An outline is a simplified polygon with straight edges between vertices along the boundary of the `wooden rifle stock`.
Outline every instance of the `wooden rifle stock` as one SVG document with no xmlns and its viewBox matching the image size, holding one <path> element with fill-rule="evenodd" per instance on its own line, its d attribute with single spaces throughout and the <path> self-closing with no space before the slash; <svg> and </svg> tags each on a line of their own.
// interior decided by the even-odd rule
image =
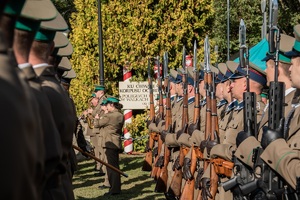
<svg viewBox="0 0 300 200">
<path fill-rule="evenodd" d="M 159 114 L 156 120 L 156 125 L 158 125 L 160 121 L 164 119 L 164 108 L 163 101 L 162 84 L 162 80 L 160 74 L 160 67 L 159 56 L 156 61 L 157 66 L 158 70 L 158 82 L 159 100 Z M 154 165 L 152 169 L 151 176 L 154 180 L 158 180 L 157 179 L 160 173 L 160 167 L 157 167 L 156 164 L 159 158 L 161 151 L 163 142 L 162 141 L 160 135 L 158 137 L 158 153 L 155 159 Z"/>
<path fill-rule="evenodd" d="M 211 74 L 207 73 L 206 72 L 205 77 L 207 82 L 205 83 L 206 85 L 206 117 L 205 132 L 205 136 L 206 140 L 208 140 L 210 136 L 211 132 L 212 125 L 211 114 L 211 98 L 210 94 L 211 86 L 212 79 Z M 208 162 L 206 160 L 204 163 L 204 169 L 205 171 L 208 166 Z"/>
<path fill-rule="evenodd" d="M 183 176 L 182 172 L 182 168 L 184 161 L 185 155 L 187 154 L 188 150 L 188 148 L 181 146 L 180 149 L 179 156 L 178 156 L 180 168 L 178 169 L 175 168 L 175 172 L 172 178 L 171 183 L 169 188 L 168 193 L 176 198 L 179 198 L 181 195 L 182 180 Z"/>
<path fill-rule="evenodd" d="M 187 180 L 182 191 L 182 193 L 180 199 L 181 200 L 193 200 L 194 198 L 194 192 L 195 180 L 193 176 L 192 178 L 192 179 Z M 192 147 L 191 158 L 191 174 L 194 175 L 195 171 L 196 171 L 197 163 L 197 157 L 196 148 L 194 147 Z"/>
<path fill-rule="evenodd" d="M 156 192 L 167 192 L 168 171 L 167 168 L 168 164 L 169 164 L 171 152 L 169 148 L 168 148 L 166 144 L 164 147 L 164 160 L 163 165 L 160 169 L 159 171 L 160 171 L 159 177 L 158 177 L 155 189 Z M 166 97 L 166 107 L 165 126 L 165 130 L 169 132 L 171 132 L 172 119 L 171 108 L 170 89 L 169 77 L 167 76 L 166 75 L 164 82 Z M 167 74 L 168 68 L 167 63 L 168 61 L 167 54 L 165 51 L 164 58 L 164 70 L 165 74 Z"/>
<path fill-rule="evenodd" d="M 179 159 L 179 167 L 176 169 L 175 167 L 175 172 L 172 178 L 172 179 L 168 192 L 171 195 L 175 198 L 179 198 L 181 194 L 182 180 L 182 167 L 184 162 L 184 158 L 188 151 L 188 150 L 185 146 L 184 148 L 181 144 L 180 149 L 180 151 L 177 159 Z M 187 81 L 187 70 L 185 64 L 185 46 L 183 49 L 183 67 L 182 79 L 183 85 L 183 105 L 182 124 L 182 128 L 180 134 L 185 133 L 187 133 L 187 129 L 189 121 L 188 116 L 188 99 L 187 86 L 188 88 Z M 177 136 L 177 138 L 179 137 L 181 136 Z"/>
<path fill-rule="evenodd" d="M 191 134 L 195 130 L 200 130 L 200 103 L 199 84 L 199 80 L 198 82 L 199 77 L 199 73 L 197 70 L 197 45 L 195 40 L 194 45 L 194 50 L 193 67 L 194 91 L 195 98 L 194 109 L 194 114 L 193 118 L 194 130 L 190 130 L 192 132 L 188 133 Z M 198 149 L 199 148 L 193 146 L 192 148 L 191 146 L 191 165 L 190 169 L 192 177 L 191 179 L 187 180 L 186 181 L 184 187 L 182 191 L 181 200 L 193 200 L 194 198 L 194 189 L 195 183 L 194 174 L 196 170 L 197 166 L 197 156 L 196 149 Z"/>
<path fill-rule="evenodd" d="M 211 135 L 210 139 L 213 140 L 218 140 L 218 138 L 215 138 L 215 132 L 218 137 L 219 133 L 218 118 L 217 113 L 217 104 L 215 94 L 215 84 L 213 80 L 212 82 L 212 87 L 213 89 L 211 93 L 211 123 Z M 218 176 L 213 165 L 210 165 L 211 169 L 210 170 L 210 183 L 211 187 L 210 188 L 210 192 L 214 200 L 216 195 L 218 186 Z M 213 76 L 215 76 L 214 73 Z"/>
<path fill-rule="evenodd" d="M 204 77 L 205 86 L 206 92 L 206 117 L 205 132 L 205 136 L 206 140 L 209 140 L 211 136 L 212 130 L 212 103 L 211 99 L 212 83 L 212 77 L 211 72 L 207 72 L 206 70 Z M 203 167 L 204 171 L 207 169 L 209 162 L 206 160 L 204 160 L 204 165 Z M 202 193 L 200 190 L 197 197 L 197 200 L 202 200 Z"/>
<path fill-rule="evenodd" d="M 143 163 L 142 170 L 143 171 L 151 171 L 152 169 L 152 165 L 153 159 L 152 152 L 154 144 L 154 139 L 153 135 L 157 134 L 149 132 L 148 146 L 145 158 Z M 154 121 L 155 117 L 155 110 L 154 105 L 153 90 L 152 81 L 150 73 L 150 59 L 148 59 L 148 83 L 149 89 L 150 107 L 150 115 L 149 119 L 150 121 Z"/>
</svg>

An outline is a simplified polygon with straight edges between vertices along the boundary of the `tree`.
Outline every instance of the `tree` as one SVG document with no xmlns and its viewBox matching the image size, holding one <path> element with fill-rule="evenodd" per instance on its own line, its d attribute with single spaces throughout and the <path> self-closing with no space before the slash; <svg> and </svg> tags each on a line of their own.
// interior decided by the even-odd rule
<svg viewBox="0 0 300 200">
<path fill-rule="evenodd" d="M 152 56 L 162 55 L 164 51 L 169 51 L 169 66 L 173 68 L 181 66 L 181 51 L 184 44 L 191 53 L 194 39 L 198 41 L 199 52 L 204 52 L 202 49 L 203 40 L 206 34 L 210 34 L 213 17 L 212 1 L 207 0 L 197 1 L 192 0 L 170 1 L 169 0 L 159 1 L 152 0 L 140 1 L 135 0 L 125 1 L 111 0 L 113 1 L 102 2 L 103 44 L 104 48 L 105 84 L 110 94 L 118 94 L 117 82 L 122 80 L 122 68 L 127 63 L 134 72 L 133 80 L 144 81 L 146 76 L 147 57 Z M 74 4 L 77 11 L 73 13 L 70 22 L 72 30 L 70 38 L 74 48 L 74 52 L 72 56 L 72 63 L 78 78 L 73 81 L 73 85 L 71 92 L 73 96 L 79 112 L 85 109 L 87 99 L 92 91 L 93 84 L 98 83 L 98 42 L 97 5 L 95 0 L 75 0 Z M 199 58 L 204 56 L 200 53 L 198 54 Z"/>
<path fill-rule="evenodd" d="M 244 19 L 247 29 L 247 44 L 249 47 L 253 46 L 258 43 L 261 39 L 262 14 L 261 11 L 261 1 L 245 0 L 230 0 L 230 54 L 232 58 L 237 51 L 238 53 L 239 43 L 239 22 L 241 18 Z M 227 2 L 223 0 L 215 0 L 214 5 L 215 13 L 213 27 L 213 39 L 219 47 L 220 55 L 220 62 L 225 62 L 227 55 Z M 299 15 L 299 1 L 285 0 L 279 2 L 279 14 L 278 25 L 283 33 L 293 36 L 293 26 L 299 23 L 300 16 Z M 266 9 L 268 14 L 269 10 L 269 6 L 267 3 Z"/>
</svg>

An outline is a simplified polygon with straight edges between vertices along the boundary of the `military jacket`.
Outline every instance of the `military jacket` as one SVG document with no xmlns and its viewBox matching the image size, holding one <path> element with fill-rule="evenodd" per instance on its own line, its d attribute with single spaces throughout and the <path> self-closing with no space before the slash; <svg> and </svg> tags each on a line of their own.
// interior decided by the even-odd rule
<svg viewBox="0 0 300 200">
<path fill-rule="evenodd" d="M 12 59 L 13 52 L 12 51 L 8 54 L 6 50 L 6 46 L 3 41 L 0 45 L 0 97 L 1 95 L 0 102 L 3 116 L 0 122 L 2 136 L 0 148 L 2 152 L 10 152 L 8 153 L 2 153 L 2 159 L 6 162 L 2 164 L 0 168 L 2 180 L 10 180 L 3 183 L 1 189 L 5 194 L 1 195 L 3 199 L 38 199 L 36 188 L 35 176 L 36 172 L 34 167 L 37 155 L 35 141 L 35 135 L 32 131 L 35 122 L 34 118 L 34 114 L 31 108 L 29 88 L 25 79 L 20 76 L 21 72 L 17 67 L 16 59 Z M 4 41 L 3 34 L 0 30 L 0 40 Z"/>
<path fill-rule="evenodd" d="M 53 173 L 60 162 L 62 157 L 62 152 L 61 141 L 59 133 L 55 124 L 51 109 L 50 102 L 46 94 L 40 84 L 40 79 L 36 75 L 32 67 L 31 66 L 21 69 L 24 73 L 29 81 L 31 87 L 33 88 L 34 94 L 37 100 L 39 107 L 42 131 L 43 135 L 43 140 L 41 144 L 43 148 L 39 148 L 40 153 L 45 153 L 45 177 L 46 179 Z M 42 150 L 45 149 L 45 151 Z"/>
<path fill-rule="evenodd" d="M 95 117 L 98 113 L 99 118 L 104 114 L 104 112 L 101 108 L 101 104 L 103 100 L 104 99 L 106 98 L 104 94 L 99 100 L 97 105 L 93 111 L 92 114 L 93 118 L 94 117 L 93 121 L 94 123 L 94 128 L 93 128 L 91 136 L 95 136 L 95 135 L 100 133 L 99 127 L 95 126 L 96 123 L 97 125 L 97 122 L 96 121 L 100 119 L 96 119 L 95 118 Z"/>
<path fill-rule="evenodd" d="M 294 113 L 293 117 L 290 122 L 289 131 L 289 135 L 287 141 L 283 139 L 278 139 L 270 143 L 261 155 L 261 157 L 269 166 L 280 174 L 288 183 L 291 186 L 295 189 L 296 187 L 296 177 L 300 177 L 300 169 L 299 171 L 300 163 L 300 108 L 299 103 Z"/>
<path fill-rule="evenodd" d="M 100 117 L 100 118 L 97 123 L 97 127 L 102 128 L 103 138 L 102 145 L 104 148 L 117 149 L 122 149 L 121 139 L 123 124 L 124 126 L 124 117 L 118 110 L 114 110 L 114 111 L 109 112 Z"/>
<path fill-rule="evenodd" d="M 236 149 L 236 139 L 237 135 L 239 132 L 244 130 L 243 109 L 244 105 L 241 101 L 236 107 L 233 112 L 233 115 L 231 120 L 228 124 L 228 128 L 225 132 L 223 144 L 219 144 L 213 147 L 211 151 L 211 156 L 214 157 L 219 157 L 223 158 L 227 160 L 232 160 L 232 154 Z M 261 100 L 261 99 L 260 95 L 256 95 L 257 103 L 257 107 L 256 105 L 257 111 L 257 121 L 259 122 L 261 119 L 265 105 Z"/>
<path fill-rule="evenodd" d="M 227 130 L 229 122 L 231 121 L 233 115 L 233 111 L 237 104 L 237 101 L 235 100 L 230 103 L 227 105 L 226 103 L 226 107 L 224 111 L 224 115 L 223 118 L 219 118 L 219 131 L 220 143 L 222 144 L 224 140 L 226 130 Z"/>
<path fill-rule="evenodd" d="M 225 113 L 225 112 L 227 105 L 228 102 L 224 99 L 223 99 L 219 101 L 218 100 L 217 107 L 217 115 L 219 120 L 224 117 Z"/>
<path fill-rule="evenodd" d="M 260 143 L 262 135 L 262 130 L 263 126 L 267 126 L 268 118 L 268 108 L 267 106 L 265 110 L 259 125 L 260 123 L 259 128 L 258 140 L 254 137 L 250 137 L 244 140 L 237 149 L 236 153 L 235 153 L 238 158 L 244 163 L 251 167 L 253 167 L 254 163 L 252 161 L 253 149 L 260 147 Z M 289 113 L 292 101 L 292 99 L 295 93 L 295 89 L 293 89 L 286 95 L 285 100 L 286 104 L 285 108 L 285 112 L 284 116 L 286 117 L 288 114 Z"/>
<path fill-rule="evenodd" d="M 74 119 L 75 113 L 72 105 L 71 100 L 65 90 L 60 84 L 58 79 L 57 79 L 54 67 L 50 65 L 44 65 L 34 69 L 38 77 L 40 77 L 42 84 L 41 84 L 43 89 L 47 95 L 50 102 L 55 123 L 60 135 L 62 145 L 63 153 L 63 158 L 64 160 L 68 159 L 69 152 L 72 147 L 73 134 L 75 129 L 76 123 Z"/>
</svg>

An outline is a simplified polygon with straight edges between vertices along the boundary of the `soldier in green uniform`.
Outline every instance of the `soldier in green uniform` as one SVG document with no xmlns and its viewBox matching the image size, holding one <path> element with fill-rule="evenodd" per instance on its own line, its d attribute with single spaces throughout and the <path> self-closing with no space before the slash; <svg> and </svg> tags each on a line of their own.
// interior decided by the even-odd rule
<svg viewBox="0 0 300 200">
<path fill-rule="evenodd" d="M 105 87 L 100 85 L 95 85 L 94 93 L 98 99 L 98 104 L 93 110 L 91 114 L 92 114 L 94 121 L 93 119 L 94 124 L 93 126 L 92 133 L 90 136 L 92 145 L 94 146 L 94 150 L 95 156 L 101 159 L 104 159 L 104 154 L 103 149 L 99 143 L 101 143 L 97 140 L 101 140 L 102 134 L 101 136 L 99 127 L 95 127 L 95 119 L 99 119 L 104 113 L 104 112 L 101 108 L 102 101 L 106 99 L 105 92 Z M 106 167 L 101 164 L 97 162 L 96 163 L 95 169 L 100 172 L 95 174 L 102 176 L 106 174 Z"/>
<path fill-rule="evenodd" d="M 103 144 L 105 143 L 104 140 L 105 139 L 104 137 L 105 133 L 104 132 L 102 132 L 106 130 L 102 127 L 100 127 L 102 116 L 108 113 L 107 105 L 107 101 L 105 98 L 100 105 L 101 112 L 101 116 L 97 115 L 96 116 L 94 120 L 94 128 L 99 129 L 99 134 L 97 134 L 98 139 L 97 137 L 98 144 L 95 144 L 99 147 L 100 159 L 104 161 L 104 162 L 108 162 L 107 157 L 105 153 Z M 102 165 L 101 166 L 101 170 L 104 174 L 104 180 L 103 184 L 99 186 L 100 189 L 107 188 L 111 188 L 108 177 L 107 170 L 106 166 Z"/>
<path fill-rule="evenodd" d="M 76 116 L 71 100 L 65 90 L 61 85 L 58 79 L 57 80 L 56 70 L 53 65 L 48 64 L 49 59 L 49 55 L 51 55 L 54 46 L 53 41 L 57 30 L 66 30 L 68 26 L 60 14 L 59 13 L 54 20 L 41 23 L 40 29 L 36 35 L 32 45 L 29 57 L 29 61 L 33 66 L 34 70 L 37 75 L 42 81 L 42 88 L 46 93 L 49 100 L 52 108 L 52 112 L 55 122 L 57 128 L 60 134 L 62 150 L 63 150 L 62 165 L 65 170 L 61 171 L 63 187 L 63 190 L 67 199 L 74 199 L 72 184 L 71 170 L 69 158 L 69 154 L 72 144 L 73 134 L 76 126 L 76 122 L 73 117 Z"/>
<path fill-rule="evenodd" d="M 121 138 L 123 125 L 124 125 L 124 118 L 122 113 L 120 112 L 122 108 L 122 104 L 119 103 L 119 99 L 112 97 L 107 97 L 107 107 L 108 113 L 101 116 L 98 122 L 98 126 L 103 129 L 103 137 L 102 144 L 109 164 L 119 169 L 119 154 L 122 150 Z M 121 179 L 120 174 L 116 172 L 109 168 L 107 168 L 107 172 L 109 181 L 111 187 L 109 191 L 106 195 L 115 195 L 120 194 L 121 190 Z"/>
<path fill-rule="evenodd" d="M 41 80 L 36 75 L 31 65 L 28 61 L 28 58 L 32 41 L 36 32 L 39 27 L 42 20 L 48 20 L 52 12 L 52 20 L 56 15 L 56 10 L 54 6 L 50 6 L 48 4 L 35 9 L 31 8 L 33 7 L 24 8 L 16 24 L 16 27 L 14 40 L 14 51 L 18 65 L 26 77 L 33 93 L 32 96 L 36 98 L 39 109 L 39 117 L 34 121 L 40 120 L 41 126 L 41 137 L 42 141 L 37 141 L 38 147 L 37 153 L 43 154 L 38 156 L 42 161 L 45 168 L 42 174 L 37 175 L 43 180 L 39 183 L 40 189 L 40 195 L 44 195 L 41 198 L 47 199 L 54 195 L 56 198 L 60 198 L 64 195 L 61 191 L 57 190 L 59 182 L 55 185 L 53 180 L 59 179 L 59 175 L 62 153 L 61 143 L 58 131 L 55 125 L 53 117 L 51 113 L 51 106 L 47 96 L 41 86 Z M 48 14 L 41 12 L 37 12 L 37 9 L 52 11 Z M 33 4 L 36 2 L 27 2 Z"/>
<path fill-rule="evenodd" d="M 23 198 L 30 199 L 40 199 L 36 178 L 37 173 L 36 166 L 38 160 L 35 128 L 36 128 L 34 111 L 33 108 L 33 103 L 34 103 L 31 91 L 26 81 L 24 76 L 18 68 L 12 49 L 15 23 L 17 18 L 21 12 L 25 1 L 7 1 L 7 5 L 5 1 L 1 3 L 1 12 L 4 5 L 4 13 L 0 12 L 0 41 L 0 66 L 0 77 L 1 87 L 0 92 L 1 98 L 0 102 L 2 111 L 6 116 L 1 119 L 1 124 L 3 136 L 1 147 L 2 152 L 8 151 L 6 149 L 11 149 L 10 154 L 4 154 L 2 159 L 5 160 L 5 164 L 1 165 L 1 176 L 5 181 L 1 185 L 1 198 L 6 199 L 19 199 Z"/>
<path fill-rule="evenodd" d="M 292 87 L 292 83 L 290 79 L 289 71 L 291 59 L 283 54 L 291 50 L 295 40 L 294 38 L 283 34 L 281 34 L 278 71 L 279 70 L 278 76 L 278 80 L 285 83 L 285 103 L 286 103 L 284 116 L 286 117 L 288 115 L 294 94 L 296 89 Z M 252 159 L 247 159 L 248 157 L 252 157 L 252 153 L 254 148 L 259 147 L 263 131 L 263 127 L 268 125 L 268 104 L 264 110 L 264 113 L 262 119 L 259 124 L 258 131 L 258 138 L 251 136 L 246 133 L 240 133 L 237 138 L 239 146 L 235 154 L 242 162 L 251 167 L 255 164 L 253 163 Z M 274 81 L 275 65 L 275 61 L 274 63 L 275 58 L 268 53 L 267 52 L 267 56 L 263 59 L 266 60 L 266 67 L 265 71 L 267 79 L 267 84 L 269 87 L 270 81 Z"/>
<path fill-rule="evenodd" d="M 294 28 L 294 34 L 296 39 L 292 51 L 291 51 L 284 54 L 292 58 L 291 61 L 292 64 L 290 68 L 290 76 L 292 83 L 292 87 L 297 88 L 296 94 L 291 106 L 290 105 L 289 113 L 285 120 L 287 121 L 285 125 L 284 131 L 288 131 L 288 135 L 287 138 L 283 138 L 282 134 L 278 131 L 274 130 L 265 130 L 262 137 L 261 144 L 264 150 L 261 157 L 271 168 L 280 174 L 293 189 L 296 189 L 297 183 L 297 177 L 300 177 L 299 164 L 300 164 L 299 147 L 300 136 L 299 121 L 300 112 L 299 101 L 299 95 L 300 81 L 299 77 L 300 73 L 300 50 L 299 46 L 300 42 L 300 25 L 296 25 Z"/>
</svg>

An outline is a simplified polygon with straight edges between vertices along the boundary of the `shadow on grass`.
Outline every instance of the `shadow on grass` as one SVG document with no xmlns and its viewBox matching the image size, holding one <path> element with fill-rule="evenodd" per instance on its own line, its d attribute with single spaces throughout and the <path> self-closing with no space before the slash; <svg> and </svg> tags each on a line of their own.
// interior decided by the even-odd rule
<svg viewBox="0 0 300 200">
<path fill-rule="evenodd" d="M 78 166 L 78 170 L 75 174 L 73 180 L 73 184 L 75 195 L 77 200 L 96 200 L 94 199 L 103 200 L 126 200 L 130 199 L 135 200 L 140 200 L 144 199 L 149 200 L 160 200 L 165 199 L 163 193 L 154 193 L 155 181 L 149 176 L 149 172 L 144 172 L 141 170 L 143 161 L 143 157 L 137 157 L 130 155 L 121 155 L 120 158 L 120 166 L 122 171 L 126 173 L 128 172 L 129 178 L 122 177 L 122 191 L 120 195 L 108 196 L 104 195 L 105 192 L 108 192 L 108 189 L 103 190 L 99 190 L 98 187 L 104 180 L 104 177 L 99 177 L 95 176 L 94 165 L 94 161 L 86 161 L 80 162 Z"/>
<path fill-rule="evenodd" d="M 122 163 L 121 169 L 124 171 L 134 170 L 138 169 L 142 169 L 143 160 L 132 157 L 125 157 L 127 158 L 123 158 L 119 161 Z"/>
</svg>

